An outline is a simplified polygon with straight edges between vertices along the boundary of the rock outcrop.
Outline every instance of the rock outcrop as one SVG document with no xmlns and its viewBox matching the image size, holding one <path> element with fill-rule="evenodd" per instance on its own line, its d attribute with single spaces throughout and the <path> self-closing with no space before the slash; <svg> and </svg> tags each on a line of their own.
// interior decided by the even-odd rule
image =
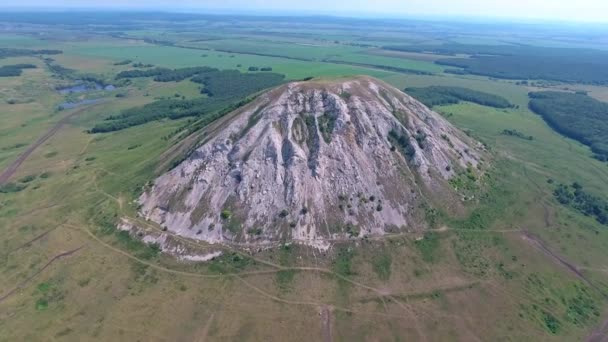
<svg viewBox="0 0 608 342">
<path fill-rule="evenodd" d="M 425 229 L 425 211 L 432 197 L 459 200 L 448 181 L 458 173 L 477 166 L 483 152 L 481 147 L 439 115 L 411 97 L 380 81 L 365 76 L 337 81 L 314 81 L 289 83 L 260 96 L 253 102 L 229 115 L 219 129 L 215 129 L 187 159 L 159 178 L 140 198 L 141 215 L 160 224 L 172 232 L 191 238 L 214 242 L 259 246 L 285 241 L 299 242 L 322 247 L 334 240 Z"/>
</svg>

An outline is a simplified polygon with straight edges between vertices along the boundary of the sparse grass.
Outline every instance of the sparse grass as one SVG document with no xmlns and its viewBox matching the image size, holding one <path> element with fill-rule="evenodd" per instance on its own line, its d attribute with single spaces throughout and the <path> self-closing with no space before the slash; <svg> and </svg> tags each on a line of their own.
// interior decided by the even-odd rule
<svg viewBox="0 0 608 342">
<path fill-rule="evenodd" d="M 415 246 L 421 255 L 422 259 L 426 262 L 432 263 L 438 261 L 440 257 L 440 237 L 438 233 L 434 232 L 427 232 L 421 239 L 414 242 L 414 246 Z"/>
<path fill-rule="evenodd" d="M 376 253 L 372 258 L 372 266 L 374 271 L 382 281 L 386 281 L 390 279 L 391 273 L 392 257 L 389 251 L 385 249 Z"/>
</svg>

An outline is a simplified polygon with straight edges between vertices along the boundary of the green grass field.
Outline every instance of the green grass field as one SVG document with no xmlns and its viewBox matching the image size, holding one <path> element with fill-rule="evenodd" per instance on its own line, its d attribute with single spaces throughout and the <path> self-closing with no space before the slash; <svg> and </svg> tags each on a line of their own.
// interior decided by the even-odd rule
<svg viewBox="0 0 608 342">
<path fill-rule="evenodd" d="M 89 134 L 85 131 L 108 116 L 161 97 L 200 97 L 198 85 L 188 81 L 161 83 L 142 78 L 114 92 L 101 93 L 104 102 L 59 112 L 55 108 L 66 99 L 54 87 L 68 83 L 50 72 L 38 58 L 22 57 L 0 60 L 0 65 L 34 62 L 38 67 L 18 77 L 0 78 L 0 171 L 5 168 L 39 137 L 66 115 L 79 111 L 25 161 L 9 181 L 25 188 L 18 192 L 0 193 L 0 323 L 0 341 L 29 340 L 322 340 L 324 309 L 330 313 L 333 340 L 446 340 L 565 341 L 582 340 L 606 318 L 608 229 L 595 221 L 557 203 L 551 194 L 556 184 L 578 182 L 598 196 L 608 194 L 608 166 L 592 158 L 588 148 L 553 131 L 540 117 L 527 110 L 528 88 L 510 81 L 442 74 L 443 68 L 425 60 L 366 54 L 361 46 L 343 45 L 346 41 L 386 43 L 401 39 L 398 31 L 378 36 L 334 28 L 283 29 L 278 31 L 264 26 L 268 30 L 238 39 L 245 32 L 181 32 L 174 28 L 162 35 L 155 29 L 129 31 L 129 37 L 152 37 L 203 48 L 239 50 L 233 53 L 160 45 L 99 34 L 76 40 L 77 32 L 62 29 L 57 41 L 37 39 L 28 34 L 0 34 L 0 47 L 59 48 L 65 53 L 53 57 L 58 64 L 81 72 L 110 76 L 132 67 L 113 64 L 126 59 L 171 68 L 202 66 L 246 71 L 249 66 L 269 66 L 293 80 L 311 76 L 344 76 L 364 74 L 377 77 L 400 89 L 436 85 L 465 87 L 502 96 L 519 107 L 502 110 L 467 103 L 433 108 L 454 124 L 487 145 L 492 155 L 490 176 L 465 217 L 450 217 L 439 210 L 436 214 L 438 230 L 420 239 L 420 233 L 336 245 L 326 253 L 296 245 L 249 254 L 233 248 L 188 241 L 194 251 L 224 251 L 224 256 L 209 263 L 178 261 L 114 230 L 118 219 L 127 217 L 151 229 L 162 229 L 137 217 L 136 199 L 144 185 L 155 178 L 163 153 L 178 143 L 175 139 L 161 139 L 187 123 L 186 119 L 157 121 L 111 133 Z M 354 65 L 330 63 L 323 60 L 391 66 L 431 72 L 437 75 L 410 75 Z M 583 279 L 525 235 L 535 236 L 546 248 L 576 266 Z M 531 141 L 501 134 L 507 128 L 535 137 Z M 433 35 L 403 35 L 403 41 L 434 41 Z M 492 39 L 465 37 L 454 41 L 492 43 Z M 213 41 L 190 42 L 205 34 L 221 38 Z M 314 45 L 316 34 L 323 31 L 325 40 Z M 260 56 L 251 53 L 280 55 L 291 58 Z"/>
</svg>

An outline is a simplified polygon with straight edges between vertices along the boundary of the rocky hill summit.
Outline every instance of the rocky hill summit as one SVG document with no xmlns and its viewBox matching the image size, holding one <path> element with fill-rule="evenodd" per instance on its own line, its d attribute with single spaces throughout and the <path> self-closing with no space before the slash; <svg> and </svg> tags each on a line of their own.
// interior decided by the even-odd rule
<svg viewBox="0 0 608 342">
<path fill-rule="evenodd" d="M 366 76 L 332 81 L 320 80 L 290 83 L 259 96 L 256 100 L 228 115 L 183 162 L 157 179 L 140 197 L 140 215 L 161 225 L 171 232 L 194 239 L 246 246 L 262 246 L 288 241 L 323 247 L 335 240 L 352 239 L 365 236 L 426 229 L 425 211 L 436 198 L 453 204 L 462 201 L 448 181 L 467 170 L 476 169 L 483 153 L 481 146 L 452 126 L 449 122 L 408 95 L 378 80 Z"/>
</svg>

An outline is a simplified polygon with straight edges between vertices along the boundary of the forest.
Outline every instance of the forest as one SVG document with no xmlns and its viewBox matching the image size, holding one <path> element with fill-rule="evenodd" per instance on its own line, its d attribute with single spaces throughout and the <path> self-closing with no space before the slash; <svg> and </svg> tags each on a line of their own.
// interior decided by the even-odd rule
<svg viewBox="0 0 608 342">
<path fill-rule="evenodd" d="M 35 50 L 15 48 L 0 48 L 0 59 L 12 57 L 30 56 L 45 55 L 49 55 L 60 54 L 63 52 L 60 50 L 51 50 L 45 49 Z"/>
<path fill-rule="evenodd" d="M 158 68 L 143 70 L 129 70 L 118 73 L 115 79 L 131 78 L 154 77 L 154 81 L 161 82 L 181 81 L 193 76 L 203 73 L 216 72 L 218 71 L 218 69 L 206 67 L 195 67 L 175 69 L 162 68 Z"/>
<path fill-rule="evenodd" d="M 540 79 L 601 85 L 608 84 L 608 53 L 602 51 L 590 49 L 537 47 L 524 45 L 480 45 L 458 44 L 444 44 L 438 45 L 385 46 L 384 49 L 397 51 L 430 53 L 451 56 L 459 54 L 471 55 L 469 58 L 446 58 L 435 61 L 436 64 L 464 68 L 460 71 L 450 70 L 449 73 L 463 73 L 508 79 Z"/>
<path fill-rule="evenodd" d="M 32 69 L 36 68 L 36 66 L 32 64 L 16 64 L 14 65 L 9 65 L 1 66 L 0 69 L 0 77 L 5 77 L 20 76 L 21 74 L 23 69 Z"/>
<path fill-rule="evenodd" d="M 597 158 L 604 161 L 608 160 L 608 103 L 604 103 L 586 95 L 578 93 L 555 92 L 549 91 L 547 92 L 533 92 L 529 93 L 530 100 L 529 105 L 530 109 L 541 116 L 550 126 L 560 133 L 589 146 L 595 154 Z"/>
<path fill-rule="evenodd" d="M 261 90 L 281 84 L 284 79 L 284 75 L 273 73 L 241 73 L 236 70 L 221 70 L 206 68 L 206 73 L 200 73 L 204 68 L 195 68 L 177 69 L 170 72 L 164 72 L 156 76 L 164 80 L 172 78 L 178 79 L 187 74 L 191 75 L 194 69 L 199 70 L 199 75 L 193 78 L 192 81 L 204 85 L 202 92 L 209 96 L 190 100 L 176 99 L 168 99 L 158 100 L 146 105 L 125 110 L 119 114 L 108 117 L 105 121 L 94 126 L 89 132 L 95 133 L 115 131 L 161 119 L 176 119 L 194 116 L 209 116 L 215 118 L 214 113 L 226 113 L 223 109 L 230 107 L 244 98 Z"/>
<path fill-rule="evenodd" d="M 443 86 L 429 86 L 431 87 L 417 88 L 406 88 L 404 91 L 424 104 L 429 107 L 440 105 L 458 104 L 461 101 L 473 102 L 481 105 L 499 108 L 505 108 L 512 107 L 508 100 L 500 96 L 461 87 Z"/>
</svg>

